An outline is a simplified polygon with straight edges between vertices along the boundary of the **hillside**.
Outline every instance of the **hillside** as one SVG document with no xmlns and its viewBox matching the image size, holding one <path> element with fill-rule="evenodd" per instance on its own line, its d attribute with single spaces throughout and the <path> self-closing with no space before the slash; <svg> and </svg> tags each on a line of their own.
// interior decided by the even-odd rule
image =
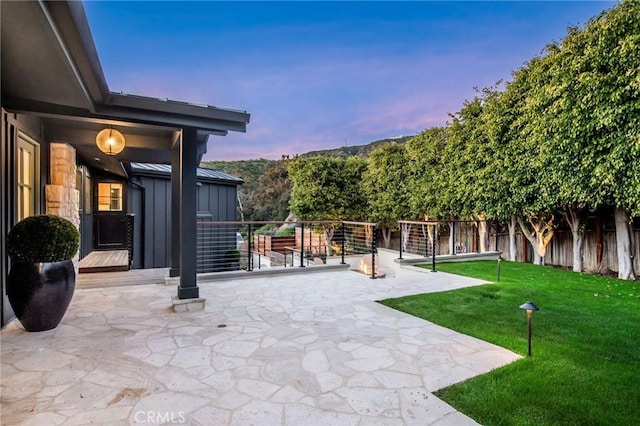
<svg viewBox="0 0 640 426">
<path fill-rule="evenodd" d="M 206 161 L 201 163 L 201 167 L 219 170 L 242 178 L 245 182 L 245 187 L 250 186 L 252 182 L 258 182 L 259 177 L 282 160 L 270 160 L 262 159 L 227 161 Z M 302 154 L 301 157 L 321 156 L 344 157 L 355 156 L 366 157 L 375 149 L 386 144 L 393 143 L 404 144 L 414 136 L 399 136 L 375 141 L 365 145 L 346 146 L 332 149 L 312 151 Z"/>
<path fill-rule="evenodd" d="M 311 151 L 301 155 L 302 157 L 321 156 L 344 157 L 355 156 L 362 157 L 366 157 L 375 149 L 386 144 L 393 143 L 404 144 L 414 136 L 397 136 L 372 142 L 368 144 L 362 145 L 348 146 L 325 150 Z"/>
<path fill-rule="evenodd" d="M 238 215 L 239 219 L 259 221 L 274 220 L 283 220 L 288 216 L 291 188 L 286 169 L 287 157 L 280 160 L 257 159 L 253 160 L 225 161 L 203 161 L 200 166 L 225 172 L 242 178 L 245 183 L 239 187 L 238 194 L 241 207 Z M 320 156 L 347 157 L 351 156 L 366 157 L 376 148 L 389 143 L 405 143 L 414 136 L 403 136 L 379 140 L 365 145 L 349 146 L 325 150 L 312 151 L 301 155 L 303 157 Z"/>
</svg>

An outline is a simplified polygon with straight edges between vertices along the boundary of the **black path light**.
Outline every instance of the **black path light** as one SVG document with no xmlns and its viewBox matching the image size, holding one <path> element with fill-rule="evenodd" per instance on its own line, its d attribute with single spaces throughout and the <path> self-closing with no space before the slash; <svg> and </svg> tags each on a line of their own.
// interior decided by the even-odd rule
<svg viewBox="0 0 640 426">
<path fill-rule="evenodd" d="M 531 358 L 531 319 L 533 311 L 538 311 L 539 309 L 532 301 L 528 301 L 521 305 L 520 304 L 520 309 L 526 310 L 527 314 L 527 319 L 528 339 L 528 343 L 527 356 Z"/>
</svg>

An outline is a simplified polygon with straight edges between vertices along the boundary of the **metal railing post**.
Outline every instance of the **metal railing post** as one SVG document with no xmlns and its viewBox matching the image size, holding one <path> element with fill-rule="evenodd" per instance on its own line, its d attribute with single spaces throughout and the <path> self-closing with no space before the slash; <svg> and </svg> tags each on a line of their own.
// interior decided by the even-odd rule
<svg viewBox="0 0 640 426">
<path fill-rule="evenodd" d="M 372 261 L 371 270 L 371 279 L 375 279 L 376 278 L 375 265 L 375 254 L 377 250 L 376 247 L 376 227 L 374 224 L 372 227 L 372 243 L 371 252 L 372 256 L 371 257 Z"/>
<path fill-rule="evenodd" d="M 302 221 L 301 226 L 301 241 L 300 260 L 300 267 L 304 267 L 305 266 L 304 263 L 304 231 L 305 231 L 304 227 L 304 223 Z"/>
<path fill-rule="evenodd" d="M 429 245 L 428 236 L 428 231 L 427 234 L 425 237 L 424 254 L 425 259 L 427 256 L 428 258 L 428 243 Z M 424 226 L 423 228 L 423 235 L 424 233 Z M 426 225 L 428 229 L 428 227 L 430 225 Z"/>
<path fill-rule="evenodd" d="M 456 229 L 456 223 L 457 222 L 453 221 L 451 223 L 451 231 L 450 231 L 452 235 L 451 242 L 452 246 L 452 250 L 451 251 L 453 255 L 456 255 L 457 254 L 456 245 L 456 237 L 455 233 Z"/>
<path fill-rule="evenodd" d="M 402 253 L 403 245 L 402 224 L 403 223 L 398 222 L 399 228 L 399 242 L 400 240 L 399 249 L 399 259 L 401 260 L 404 258 L 402 257 L 403 251 Z"/>
<path fill-rule="evenodd" d="M 436 226 L 434 223 L 433 227 L 433 231 L 432 236 L 433 239 L 432 244 L 432 268 L 431 272 L 436 272 L 436 265 L 435 267 L 436 261 L 436 243 L 437 239 L 436 230 Z"/>
<path fill-rule="evenodd" d="M 253 242 L 251 234 L 251 224 L 248 224 L 247 241 L 247 271 L 252 271 L 252 254 L 251 249 Z"/>
<path fill-rule="evenodd" d="M 344 265 L 345 263 L 345 227 L 344 220 L 341 224 L 342 241 L 341 244 L 341 264 Z"/>
</svg>

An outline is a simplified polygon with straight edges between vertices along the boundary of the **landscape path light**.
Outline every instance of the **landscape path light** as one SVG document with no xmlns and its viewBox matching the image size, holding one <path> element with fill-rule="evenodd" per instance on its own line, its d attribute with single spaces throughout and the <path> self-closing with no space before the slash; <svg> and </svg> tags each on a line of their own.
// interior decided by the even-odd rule
<svg viewBox="0 0 640 426">
<path fill-rule="evenodd" d="M 538 311 L 539 309 L 533 302 L 528 301 L 521 305 L 520 304 L 520 309 L 526 310 L 527 314 L 527 321 L 528 339 L 527 356 L 531 358 L 531 319 L 533 311 Z"/>
</svg>

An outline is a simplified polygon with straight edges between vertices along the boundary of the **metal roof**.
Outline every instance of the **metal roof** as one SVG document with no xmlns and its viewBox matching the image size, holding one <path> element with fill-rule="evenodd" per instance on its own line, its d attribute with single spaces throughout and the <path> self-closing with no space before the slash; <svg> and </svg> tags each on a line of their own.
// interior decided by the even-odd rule
<svg viewBox="0 0 640 426">
<path fill-rule="evenodd" d="M 207 181 L 213 181 L 221 183 L 239 185 L 243 184 L 244 182 L 241 178 L 219 171 L 211 169 L 198 167 L 197 170 L 197 176 L 198 180 Z M 139 163 L 133 162 L 130 164 L 133 175 L 146 175 L 167 177 L 171 177 L 171 166 L 166 164 Z"/>
</svg>

